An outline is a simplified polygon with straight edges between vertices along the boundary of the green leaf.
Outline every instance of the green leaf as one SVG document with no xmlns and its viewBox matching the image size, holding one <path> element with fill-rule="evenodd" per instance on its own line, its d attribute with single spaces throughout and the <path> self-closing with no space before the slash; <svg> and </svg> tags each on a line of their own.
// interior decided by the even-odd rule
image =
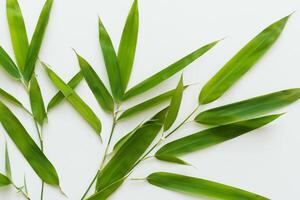
<svg viewBox="0 0 300 200">
<path fill-rule="evenodd" d="M 36 173 L 44 182 L 49 184 L 59 186 L 59 179 L 56 170 L 50 162 L 36 144 L 25 129 L 20 122 L 12 112 L 0 101 L 0 121 L 8 134 L 17 147 L 31 166 Z"/>
<path fill-rule="evenodd" d="M 117 56 L 111 40 L 100 18 L 99 19 L 99 39 L 105 63 L 107 73 L 109 80 L 110 86 L 114 97 L 117 102 L 120 101 L 123 95 L 124 89 L 122 85 L 121 75 Z"/>
<path fill-rule="evenodd" d="M 5 170 L 6 176 L 10 179 L 12 178 L 11 173 L 11 168 L 9 155 L 7 142 L 5 142 Z"/>
<path fill-rule="evenodd" d="M 97 179 L 96 190 L 98 192 L 104 189 L 114 183 L 124 178 L 131 170 L 135 164 L 148 148 L 159 133 L 162 127 L 166 113 L 166 109 L 164 109 L 153 117 L 153 118 L 145 123 L 134 132 L 130 137 L 118 150 L 111 159 L 105 166 L 101 171 Z M 111 193 L 121 185 L 117 185 L 116 187 L 110 190 Z"/>
<path fill-rule="evenodd" d="M 58 90 L 60 90 L 68 101 L 74 108 L 90 125 L 95 131 L 98 135 L 100 135 L 101 129 L 102 126 L 100 121 L 96 115 L 93 111 L 77 94 L 72 88 L 68 85 L 47 66 L 46 64 L 42 63 L 42 64 L 46 71 L 53 84 L 57 87 Z"/>
<path fill-rule="evenodd" d="M 165 155 L 156 155 L 155 157 L 159 160 L 166 161 L 172 163 L 174 163 L 182 165 L 190 165 L 190 164 L 183 160 L 179 158 L 173 156 Z"/>
<path fill-rule="evenodd" d="M 245 46 L 228 62 L 220 69 L 214 77 L 209 80 L 203 88 L 199 96 L 199 104 L 206 104 L 212 102 L 220 97 L 236 82 L 249 70 L 254 66 L 257 62 L 268 50 L 275 42 L 278 38 L 284 28 L 289 16 L 288 16 L 274 23 L 265 29 L 260 33 Z"/>
<path fill-rule="evenodd" d="M 134 0 L 133 4 L 130 11 L 125 24 L 122 35 L 118 51 L 118 59 L 121 77 L 122 83 L 124 90 L 126 90 L 126 88 L 130 79 L 130 77 L 132 69 L 134 62 L 136 48 L 138 36 L 139 22 L 138 0 Z"/>
<path fill-rule="evenodd" d="M 10 179 L 1 173 L 0 174 L 0 187 L 6 186 L 11 184 L 11 183 Z"/>
<path fill-rule="evenodd" d="M 65 98 L 62 92 L 60 92 L 60 91 L 56 93 L 52 98 L 49 103 L 47 107 L 47 111 L 49 112 L 50 110 L 56 106 L 65 99 Z M 71 78 L 71 79 L 68 83 L 69 86 L 73 89 L 75 89 L 79 84 L 82 80 L 83 78 L 83 76 L 80 70 L 75 76 Z"/>
<path fill-rule="evenodd" d="M 24 179 L 23 180 L 24 184 L 24 188 L 25 194 L 29 195 L 28 194 L 28 189 L 27 184 L 26 177 L 24 174 Z"/>
<path fill-rule="evenodd" d="M 160 104 L 167 101 L 168 100 L 170 100 L 173 95 L 175 91 L 175 89 L 168 91 L 150 99 L 136 105 L 123 111 L 121 115 L 118 118 L 118 120 L 124 119 L 139 113 L 142 112 L 143 112 Z M 188 87 L 189 86 L 184 86 L 184 89 Z"/>
<path fill-rule="evenodd" d="M 20 79 L 20 73 L 17 67 L 13 61 L 3 48 L 0 45 L 0 66 L 2 66 L 5 71 L 14 78 L 16 79 Z"/>
<path fill-rule="evenodd" d="M 159 84 L 165 80 L 169 78 L 178 72 L 186 67 L 198 58 L 204 54 L 212 48 L 219 42 L 215 41 L 200 48 L 188 55 L 176 62 L 157 73 L 146 79 L 130 89 L 125 93 L 123 100 L 126 100 L 142 93 L 143 93 Z"/>
<path fill-rule="evenodd" d="M 33 76 L 30 82 L 29 87 L 29 92 L 31 108 L 33 113 L 33 115 L 36 121 L 42 126 L 45 120 L 46 118 L 47 120 L 47 116 L 45 108 L 43 99 L 39 85 L 37 79 Z"/>
<path fill-rule="evenodd" d="M 296 88 L 294 89 L 290 89 L 264 95 L 234 103 L 219 107 L 207 110 L 203 112 L 196 116 L 195 121 L 199 123 L 205 124 L 216 125 L 220 125 L 237 121 L 245 120 L 254 117 L 270 112 L 288 105 L 296 101 L 300 98 L 300 88 Z"/>
<path fill-rule="evenodd" d="M 0 97 L 1 97 L 13 104 L 19 107 L 23 107 L 22 103 L 10 94 L 2 89 L 0 87 Z"/>
<path fill-rule="evenodd" d="M 181 76 L 180 80 L 174 93 L 173 94 L 166 118 L 166 119 L 164 123 L 164 131 L 166 131 L 172 126 L 175 121 L 177 117 L 182 99 L 183 92 L 184 88 L 183 81 L 183 77 Z"/>
<path fill-rule="evenodd" d="M 206 148 L 226 141 L 237 137 L 251 131 L 261 127 L 271 122 L 282 115 L 278 114 L 276 115 L 271 115 L 233 123 L 204 130 L 176 140 L 165 145 L 157 151 L 155 155 L 159 159 L 164 157 L 161 156 L 170 156 L 174 157 L 192 152 Z"/>
<path fill-rule="evenodd" d="M 124 178 L 121 179 L 111 184 L 106 187 L 95 193 L 91 196 L 86 199 L 87 200 L 107 200 L 111 194 L 123 184 L 124 180 Z"/>
<path fill-rule="evenodd" d="M 22 13 L 17 0 L 6 0 L 7 19 L 8 21 L 9 29 L 13 48 L 17 63 L 21 72 L 24 70 L 25 63 L 29 45 L 26 29 Z"/>
<path fill-rule="evenodd" d="M 53 4 L 53 0 L 47 0 L 45 3 L 38 20 L 33 36 L 30 43 L 26 59 L 25 66 L 23 73 L 23 78 L 24 76 L 25 81 L 29 82 L 34 72 L 36 63 L 42 43 L 46 29 L 49 20 L 51 9 Z"/>
<path fill-rule="evenodd" d="M 102 108 L 104 110 L 108 112 L 114 112 L 114 103 L 113 99 L 103 83 L 97 74 L 87 61 L 79 55 L 77 54 L 78 61 L 83 75 L 88 85 L 95 97 L 97 101 Z"/>
<path fill-rule="evenodd" d="M 268 200 L 268 198 L 240 189 L 234 187 L 211 181 L 203 179 L 186 176 L 178 174 L 163 172 L 157 172 L 152 174 L 147 177 L 147 181 L 151 184 L 165 189 L 190 195 L 198 197 L 206 197 L 214 199 L 223 200 L 243 200 L 241 199 L 248 200 Z"/>
</svg>

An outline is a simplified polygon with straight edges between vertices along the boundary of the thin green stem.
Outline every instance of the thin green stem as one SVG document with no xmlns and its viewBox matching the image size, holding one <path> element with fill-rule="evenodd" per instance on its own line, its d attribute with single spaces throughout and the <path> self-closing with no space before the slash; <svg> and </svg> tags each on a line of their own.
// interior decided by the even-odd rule
<svg viewBox="0 0 300 200">
<path fill-rule="evenodd" d="M 30 200 L 29 196 L 22 190 L 23 189 L 17 186 L 12 182 L 11 181 L 12 186 L 19 192 L 28 200 Z"/>
</svg>

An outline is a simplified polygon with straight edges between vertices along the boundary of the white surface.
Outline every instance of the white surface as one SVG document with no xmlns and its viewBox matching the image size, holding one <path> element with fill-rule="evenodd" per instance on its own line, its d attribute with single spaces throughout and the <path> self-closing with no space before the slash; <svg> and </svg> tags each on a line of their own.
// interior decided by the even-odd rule
<svg viewBox="0 0 300 200">
<path fill-rule="evenodd" d="M 265 27 L 276 20 L 300 8 L 300 0 L 254 0 L 250 1 L 228 0 L 224 1 L 182 0 L 140 1 L 140 28 L 136 59 L 130 87 L 202 45 L 217 39 L 227 37 L 207 54 L 189 66 L 184 72 L 185 83 L 200 83 L 186 91 L 180 117 L 184 117 L 196 106 L 199 90 L 212 75 L 248 41 Z M 299 103 L 285 109 L 288 113 L 270 125 L 259 130 L 233 140 L 203 151 L 183 157 L 195 165 L 197 169 L 149 160 L 136 170 L 132 177 L 144 177 L 155 171 L 167 171 L 178 172 L 225 183 L 267 196 L 274 200 L 291 199 L 298 199 L 300 195 L 300 163 L 299 154 L 300 150 Z M 57 73 L 67 81 L 79 70 L 75 56 L 71 49 L 73 47 L 88 60 L 107 84 L 107 79 L 97 37 L 97 15 L 101 16 L 116 47 L 132 0 L 56 0 L 40 56 L 42 60 L 50 64 Z M 49 122 L 44 129 L 45 153 L 55 166 L 59 174 L 62 187 L 72 200 L 78 200 L 94 175 L 100 163 L 103 147 L 91 129 L 67 103 L 63 103 L 49 114 Z M 263 59 L 245 77 L 220 99 L 207 107 L 211 107 L 286 88 L 300 86 L 300 46 L 300 15 L 297 11 L 290 20 L 280 39 Z M 196 199 L 191 197 L 156 188 L 143 182 L 128 181 L 111 199 L 116 200 L 150 200 L 154 199 L 175 200 Z M 33 200 L 39 199 L 40 181 L 9 139 L 9 147 L 15 182 L 20 186 L 25 172 L 28 182 L 29 193 Z M 110 116 L 102 112 L 86 84 L 82 83 L 77 90 L 80 95 L 95 111 L 101 118 L 103 125 L 103 135 L 106 142 L 111 122 Z M 44 1 L 20 0 L 29 35 L 33 32 L 36 21 Z M 0 43 L 12 56 L 12 51 L 5 13 L 5 0 L 0 2 Z M 11 92 L 28 106 L 28 99 L 21 86 L 5 76 L 1 69 L 0 78 L 0 87 Z M 175 86 L 179 76 L 178 74 L 148 93 L 132 100 L 123 106 L 133 105 L 143 99 Z M 149 112 L 126 121 L 117 128 L 114 141 L 144 119 L 150 116 L 155 112 Z M 37 74 L 42 86 L 44 98 L 47 103 L 56 91 L 42 70 L 38 69 Z M 13 109 L 37 141 L 37 137 L 31 121 L 21 110 Z M 45 190 L 45 200 L 61 200 L 66 199 L 54 188 L 47 186 Z M 11 200 L 20 198 L 13 189 L 3 188 L 0 192 L 0 199 Z M 189 124 L 178 131 L 174 138 L 199 130 L 199 125 Z M 3 131 L 1 127 L 0 152 L 0 170 L 4 171 L 4 146 Z"/>
</svg>

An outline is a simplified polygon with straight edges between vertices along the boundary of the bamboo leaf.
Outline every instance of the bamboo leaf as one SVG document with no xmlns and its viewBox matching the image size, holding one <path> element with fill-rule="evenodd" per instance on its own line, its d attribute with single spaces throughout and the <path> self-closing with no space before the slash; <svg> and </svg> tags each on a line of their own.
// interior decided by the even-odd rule
<svg viewBox="0 0 300 200">
<path fill-rule="evenodd" d="M 182 98 L 184 88 L 183 81 L 183 77 L 181 76 L 180 80 L 174 93 L 173 94 L 166 118 L 165 122 L 164 123 L 164 131 L 166 131 L 172 126 L 176 119 L 178 114 Z"/>
<path fill-rule="evenodd" d="M 56 93 L 52 98 L 49 103 L 47 107 L 47 111 L 49 112 L 50 110 L 56 106 L 65 99 L 65 98 L 62 92 L 60 92 L 60 91 Z M 81 70 L 80 72 L 79 72 L 73 77 L 71 79 L 68 83 L 69 86 L 73 89 L 75 89 L 79 84 L 82 81 L 83 77 Z"/>
<path fill-rule="evenodd" d="M 33 76 L 30 82 L 29 87 L 29 92 L 31 108 L 33 113 L 33 115 L 36 121 L 42 126 L 45 120 L 46 118 L 47 120 L 47 116 L 44 104 L 43 98 L 41 92 L 40 87 L 36 78 Z"/>
<path fill-rule="evenodd" d="M 249 70 L 254 66 L 257 62 L 268 50 L 273 45 L 280 35 L 285 26 L 289 16 L 287 16 L 274 23 L 265 29 L 260 33 L 245 46 L 228 62 L 220 69 L 214 77 L 209 80 L 203 88 L 199 96 L 199 104 L 206 104 L 212 102 L 220 97 L 236 82 Z"/>
<path fill-rule="evenodd" d="M 133 133 L 130 137 L 120 148 L 113 156 L 109 162 L 105 166 L 101 171 L 97 179 L 96 190 L 98 192 L 104 189 L 114 183 L 122 179 L 130 172 L 134 165 L 149 147 L 160 131 L 162 127 L 167 109 L 164 109 L 156 115 L 150 120 L 145 123 Z M 110 194 L 117 189 L 121 185 L 117 185 L 117 186 L 110 190 Z"/>
<path fill-rule="evenodd" d="M 1 173 L 0 174 L 0 187 L 6 186 L 11 184 L 11 182 L 9 178 Z"/>
<path fill-rule="evenodd" d="M 79 55 L 77 54 L 78 61 L 83 75 L 88 85 L 95 97 L 97 101 L 102 108 L 104 110 L 108 112 L 114 112 L 114 103 L 113 99 L 103 83 L 100 78 L 87 61 Z"/>
<path fill-rule="evenodd" d="M 186 176 L 178 174 L 163 172 L 157 172 L 147 176 L 147 180 L 150 184 L 169 190 L 199 197 L 205 197 L 222 200 L 240 200 L 244 199 L 251 200 L 268 200 L 268 198 L 240 189 L 230 186 L 215 182 L 203 179 Z"/>
<path fill-rule="evenodd" d="M 26 177 L 24 174 L 24 180 L 23 178 L 24 186 L 24 190 L 26 195 L 28 195 L 28 189 L 27 184 Z"/>
<path fill-rule="evenodd" d="M 21 72 L 22 70 L 23 72 L 25 63 L 29 45 L 26 29 L 22 13 L 18 3 L 18 0 L 6 0 L 7 19 L 8 21 L 9 29 L 13 48 L 17 63 Z"/>
<path fill-rule="evenodd" d="M 138 0 L 134 0 L 133 4 L 131 8 L 124 27 L 119 47 L 118 52 L 118 59 L 122 84 L 125 91 L 127 89 L 126 88 L 130 79 L 131 72 L 133 67 L 136 48 L 138 36 L 139 22 Z"/>
<path fill-rule="evenodd" d="M 9 155 L 7 142 L 5 142 L 5 172 L 6 176 L 10 179 L 12 178 L 11 173 L 11 167 Z"/>
<path fill-rule="evenodd" d="M 119 102 L 121 99 L 123 95 L 124 89 L 122 85 L 121 75 L 117 56 L 111 40 L 100 18 L 99 19 L 99 39 L 105 63 L 107 73 L 112 93 L 116 101 Z"/>
<path fill-rule="evenodd" d="M 74 108 L 90 125 L 95 131 L 98 135 L 100 135 L 101 129 L 102 126 L 100 121 L 96 115 L 92 110 L 77 94 L 72 88 L 68 85 L 47 66 L 46 64 L 42 63 L 43 66 L 52 82 L 57 88 L 59 90 L 63 93 L 65 97 L 68 101 Z"/>
<path fill-rule="evenodd" d="M 86 199 L 87 200 L 107 200 L 108 197 L 117 189 L 123 184 L 124 180 L 123 178 L 111 184 L 97 192 L 96 192 L 91 196 Z"/>
<path fill-rule="evenodd" d="M 2 89 L 0 87 L 0 97 L 1 97 L 13 104 L 19 107 L 23 107 L 22 103 L 10 94 Z"/>
<path fill-rule="evenodd" d="M 44 182 L 49 184 L 59 186 L 59 179 L 56 170 L 50 162 L 36 144 L 22 125 L 15 115 L 0 101 L 0 121 L 8 134 L 17 147 L 31 166 L 36 173 Z"/>
<path fill-rule="evenodd" d="M 159 160 L 166 161 L 172 163 L 174 163 L 182 165 L 190 165 L 190 164 L 183 160 L 174 156 L 164 155 L 156 155 L 155 157 Z"/>
<path fill-rule="evenodd" d="M 163 158 L 163 156 L 170 156 L 174 157 L 192 152 L 206 148 L 226 141 L 237 137 L 251 131 L 261 127 L 271 122 L 282 115 L 278 114 L 276 115 L 271 115 L 233 123 L 204 130 L 190 135 L 174 141 L 169 143 L 165 145 L 157 151 L 155 155 L 159 159 Z"/>
<path fill-rule="evenodd" d="M 45 3 L 38 20 L 33 36 L 30 43 L 26 59 L 25 66 L 23 73 L 23 78 L 24 76 L 25 81 L 29 82 L 34 72 L 36 63 L 42 43 L 48 23 L 52 6 L 53 4 L 53 0 L 47 0 Z"/>
<path fill-rule="evenodd" d="M 0 66 L 10 75 L 14 78 L 16 79 L 20 79 L 20 73 L 17 67 L 13 61 L 3 48 L 0 45 Z"/>
<path fill-rule="evenodd" d="M 195 121 L 199 123 L 205 124 L 216 125 L 220 125 L 237 121 L 245 120 L 254 117 L 270 112 L 288 105 L 296 101 L 300 98 L 300 88 L 284 90 L 253 98 L 234 103 L 219 107 L 207 110 L 203 112 L 196 116 Z"/>
<path fill-rule="evenodd" d="M 159 84 L 165 80 L 166 80 L 178 72 L 186 67 L 190 64 L 208 51 L 215 46 L 218 42 L 219 41 L 215 41 L 200 48 L 188 55 L 176 62 L 150 77 L 136 85 L 127 91 L 124 96 L 123 100 L 126 100 L 142 93 L 143 93 Z"/>
</svg>

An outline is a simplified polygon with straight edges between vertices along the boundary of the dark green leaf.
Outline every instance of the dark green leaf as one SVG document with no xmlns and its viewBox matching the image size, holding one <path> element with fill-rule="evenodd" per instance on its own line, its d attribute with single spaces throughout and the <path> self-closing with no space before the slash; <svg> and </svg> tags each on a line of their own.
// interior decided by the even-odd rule
<svg viewBox="0 0 300 200">
<path fill-rule="evenodd" d="M 118 51 L 118 60 L 119 64 L 122 83 L 124 90 L 125 90 L 129 82 L 135 55 L 137 40 L 138 37 L 139 21 L 138 1 L 134 0 L 133 4 L 130 11 L 125 24 L 122 35 Z"/>
<path fill-rule="evenodd" d="M 134 132 L 130 137 L 118 150 L 111 159 L 101 171 L 98 177 L 96 187 L 96 191 L 98 192 L 104 189 L 114 183 L 122 179 L 130 172 L 134 165 L 138 160 L 144 153 L 148 148 L 161 130 L 164 120 L 167 109 L 164 109 L 156 115 L 150 120 L 145 123 Z M 117 185 L 116 187 L 110 190 L 110 194 L 120 186 L 121 185 Z"/>
<path fill-rule="evenodd" d="M 12 43 L 17 63 L 21 72 L 22 70 L 23 72 L 25 63 L 29 45 L 26 29 L 22 13 L 18 3 L 18 0 L 7 0 L 6 3 L 7 17 L 10 33 Z"/>
<path fill-rule="evenodd" d="M 204 124 L 216 125 L 220 125 L 237 121 L 245 120 L 254 117 L 267 113 L 288 105 L 296 101 L 300 98 L 300 91 L 299 87 L 294 89 L 290 89 L 264 95 L 238 102 L 219 107 L 208 110 L 203 112 L 196 116 L 195 121 Z"/>
<path fill-rule="evenodd" d="M 59 185 L 59 179 L 56 170 L 50 162 L 36 144 L 25 129 L 20 122 L 12 112 L 0 101 L 0 121 L 8 134 L 17 147 L 34 170 L 41 179 L 45 182 L 52 185 Z"/>
<path fill-rule="evenodd" d="M 47 116 L 45 108 L 43 99 L 39 85 L 37 79 L 33 76 L 30 82 L 29 86 L 29 90 L 30 102 L 33 115 L 36 121 L 42 126 L 45 120 L 46 118 L 47 120 Z"/>
<path fill-rule="evenodd" d="M 4 175 L 0 173 L 0 187 L 6 186 L 11 184 L 11 182 L 9 178 Z"/>
<path fill-rule="evenodd" d="M 181 76 L 180 80 L 174 93 L 173 94 L 166 118 L 165 122 L 164 123 L 164 131 L 166 131 L 172 126 L 176 119 L 178 114 L 182 98 L 184 88 L 183 81 L 183 77 Z"/>
<path fill-rule="evenodd" d="M 123 95 L 124 89 L 122 85 L 122 83 L 118 60 L 116 53 L 109 35 L 108 34 L 100 18 L 99 19 L 99 39 L 105 63 L 107 73 L 109 80 L 110 85 L 112 92 L 113 95 L 116 101 L 120 101 Z"/>
<path fill-rule="evenodd" d="M 12 103 L 17 106 L 22 107 L 23 107 L 22 103 L 10 94 L 5 91 L 4 90 L 0 88 L 0 96 L 11 103 Z"/>
<path fill-rule="evenodd" d="M 23 76 L 26 81 L 29 82 L 34 72 L 35 66 L 38 56 L 42 43 L 46 29 L 49 19 L 52 6 L 53 2 L 53 0 L 47 0 L 45 3 L 38 20 L 33 36 L 30 43 L 26 59 L 25 66 L 23 73 Z"/>
<path fill-rule="evenodd" d="M 161 156 L 170 156 L 174 157 L 206 148 L 226 141 L 237 137 L 251 131 L 261 127 L 271 122 L 281 116 L 280 114 L 278 115 L 271 115 L 244 121 L 241 121 L 225 125 L 204 130 L 182 138 L 169 143 L 165 145 L 160 149 L 156 153 L 158 159 L 163 157 Z"/>
<path fill-rule="evenodd" d="M 178 72 L 186 67 L 198 58 L 204 54 L 208 51 L 218 43 L 218 41 L 215 41 L 200 48 L 188 55 L 176 62 L 166 68 L 155 74 L 128 90 L 125 94 L 123 99 L 126 100 L 130 98 L 145 92 L 150 89 L 161 83 L 163 81 L 169 78 Z"/>
<path fill-rule="evenodd" d="M 61 93 L 60 91 L 56 93 L 50 101 L 47 107 L 47 111 L 49 112 L 50 110 L 56 106 L 65 99 L 65 98 L 62 92 Z M 75 89 L 81 81 L 83 79 L 83 75 L 82 75 L 81 71 L 79 72 L 73 77 L 71 79 L 68 83 L 69 86 L 73 89 Z"/>
<path fill-rule="evenodd" d="M 13 61 L 3 48 L 0 45 L 0 66 L 10 75 L 14 78 L 19 79 L 20 79 L 20 73 L 17 67 Z"/>
<path fill-rule="evenodd" d="M 209 80 L 203 88 L 199 96 L 199 100 L 200 104 L 206 104 L 212 102 L 220 97 L 236 82 L 249 70 L 254 66 L 257 62 L 268 50 L 275 42 L 278 38 L 284 28 L 289 16 L 287 16 L 271 25 L 264 30 L 253 39 L 245 46 L 228 62 L 218 72 L 214 77 Z"/>
<path fill-rule="evenodd" d="M 162 172 L 157 172 L 147 176 L 147 180 L 150 184 L 169 190 L 182 193 L 199 197 L 206 197 L 221 200 L 268 200 L 268 198 L 240 189 L 234 187 L 211 181 L 198 178 L 190 177 L 177 174 Z"/>
<path fill-rule="evenodd" d="M 11 168 L 9 155 L 7 142 L 5 142 L 5 173 L 8 178 L 11 179 L 12 175 L 11 177 Z"/>
<path fill-rule="evenodd" d="M 114 103 L 113 99 L 103 83 L 97 74 L 87 61 L 79 55 L 77 54 L 78 61 L 83 75 L 88 85 L 95 97 L 99 104 L 103 109 L 104 110 L 108 112 L 114 112 Z"/>
<path fill-rule="evenodd" d="M 96 133 L 100 135 L 101 129 L 101 123 L 97 116 L 96 115 L 92 110 L 77 94 L 72 88 L 68 85 L 58 76 L 48 67 L 43 63 L 42 63 L 49 77 L 53 83 L 57 88 L 59 90 L 63 93 L 65 97 L 68 101 L 77 111 L 90 125 L 95 131 Z"/>
</svg>

